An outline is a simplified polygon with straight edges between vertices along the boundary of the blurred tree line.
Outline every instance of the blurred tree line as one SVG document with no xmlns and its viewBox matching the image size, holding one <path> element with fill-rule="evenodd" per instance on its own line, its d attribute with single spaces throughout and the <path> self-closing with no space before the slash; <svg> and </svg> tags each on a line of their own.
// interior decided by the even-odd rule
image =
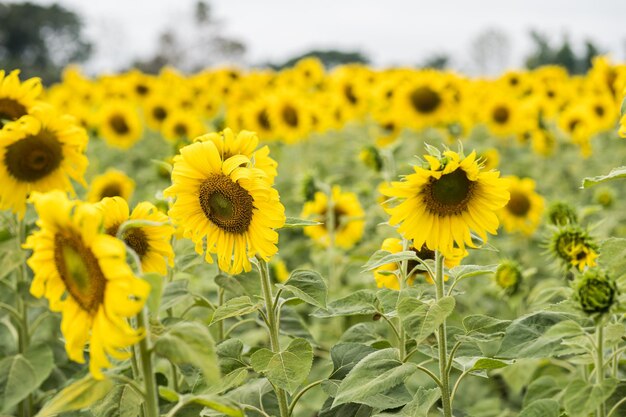
<svg viewBox="0 0 626 417">
<path fill-rule="evenodd" d="M 27 3 L 0 3 L 0 68 L 9 70 L 20 67 L 24 77 L 39 76 L 48 84 L 59 80 L 63 68 L 69 64 L 85 62 L 93 50 L 92 43 L 84 37 L 83 23 L 77 14 L 58 4 L 46 6 Z M 130 65 L 149 73 L 155 73 L 165 66 L 172 65 L 183 71 L 192 72 L 222 62 L 241 63 L 246 51 L 246 45 L 241 41 L 225 35 L 224 22 L 215 16 L 209 3 L 204 0 L 199 0 L 188 17 L 189 24 L 177 24 L 175 28 L 167 28 L 158 36 L 156 52 L 147 58 L 138 59 Z M 586 41 L 582 52 L 577 54 L 566 36 L 558 44 L 552 44 L 546 35 L 534 31 L 530 34 L 534 47 L 525 60 L 526 67 L 532 69 L 544 65 L 561 65 L 572 74 L 583 74 L 590 68 L 593 57 L 601 53 L 599 48 L 591 41 Z M 469 52 L 479 74 L 497 73 L 506 67 L 510 46 L 506 33 L 496 29 L 487 29 L 476 36 L 471 42 Z M 261 66 L 277 69 L 291 67 L 301 58 L 316 57 L 322 61 L 327 68 L 353 63 L 367 64 L 371 61 L 364 52 L 330 49 L 309 51 L 281 62 L 266 63 Z M 453 62 L 448 54 L 437 53 L 417 63 L 415 67 L 441 69 L 448 68 Z"/>
</svg>

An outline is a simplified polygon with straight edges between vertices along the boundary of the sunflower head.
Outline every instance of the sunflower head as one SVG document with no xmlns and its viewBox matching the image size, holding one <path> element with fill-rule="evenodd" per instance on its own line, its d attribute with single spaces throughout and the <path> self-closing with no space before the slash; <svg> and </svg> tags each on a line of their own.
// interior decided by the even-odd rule
<svg viewBox="0 0 626 417">
<path fill-rule="evenodd" d="M 502 222 L 506 231 L 510 233 L 516 232 L 520 232 L 526 235 L 531 235 L 537 228 L 541 221 L 545 203 L 543 198 L 535 191 L 535 181 L 529 178 L 519 178 L 515 176 L 511 176 L 506 178 L 509 182 L 509 187 L 510 199 L 504 208 L 497 213 Z"/>
<path fill-rule="evenodd" d="M 595 259 L 598 257 L 598 247 L 594 239 L 581 226 L 573 224 L 568 225 L 555 228 L 548 245 L 548 251 L 553 257 L 561 261 L 565 268 L 575 267 L 582 271 L 587 267 L 592 267 L 596 265 Z"/>
<path fill-rule="evenodd" d="M 596 316 L 601 315 L 609 311 L 613 305 L 617 302 L 618 290 L 615 282 L 606 272 L 599 268 L 590 268 L 582 274 L 582 276 L 574 283 L 575 287 L 574 297 L 580 307 L 586 314 Z"/>
<path fill-rule="evenodd" d="M 40 78 L 32 78 L 23 82 L 19 81 L 19 70 L 15 70 L 7 75 L 4 70 L 0 70 L 0 129 L 8 122 L 15 121 L 25 115 L 29 114 L 30 110 L 43 90 Z"/>
<path fill-rule="evenodd" d="M 87 195 L 87 201 L 94 203 L 96 203 L 107 197 L 120 197 L 127 201 L 130 200 L 135 187 L 135 182 L 123 172 L 115 169 L 109 169 L 103 174 L 96 176 L 91 183 Z"/>
<path fill-rule="evenodd" d="M 522 273 L 521 266 L 515 260 L 504 260 L 499 265 L 494 275 L 495 283 L 509 295 L 514 294 L 520 286 L 522 278 Z"/>
<path fill-rule="evenodd" d="M 425 243 L 429 249 L 449 253 L 455 248 L 465 249 L 465 245 L 473 246 L 471 232 L 475 232 L 486 242 L 488 233 L 496 234 L 499 223 L 495 212 L 505 206 L 509 199 L 508 182 L 500 178 L 497 171 L 484 172 L 477 161 L 475 151 L 466 157 L 459 153 L 447 150 L 442 153 L 431 147 L 432 154 L 424 156 L 426 162 L 424 166 L 414 166 L 415 173 L 405 177 L 405 181 L 393 183 L 382 192 L 389 197 L 394 197 L 400 202 L 396 205 L 384 208 L 391 216 L 390 221 L 392 225 L 400 224 L 398 230 L 406 239 L 413 240 L 416 247 L 420 247 Z"/>
<path fill-rule="evenodd" d="M 614 205 L 615 199 L 615 193 L 613 189 L 608 187 L 599 187 L 594 194 L 594 198 L 595 202 L 599 204 L 605 208 L 609 208 Z"/>
<path fill-rule="evenodd" d="M 557 226 L 561 226 L 569 224 L 578 224 L 578 216 L 576 211 L 574 207 L 567 203 L 562 201 L 556 201 L 551 203 L 548 209 L 548 219 L 551 224 Z"/>
</svg>

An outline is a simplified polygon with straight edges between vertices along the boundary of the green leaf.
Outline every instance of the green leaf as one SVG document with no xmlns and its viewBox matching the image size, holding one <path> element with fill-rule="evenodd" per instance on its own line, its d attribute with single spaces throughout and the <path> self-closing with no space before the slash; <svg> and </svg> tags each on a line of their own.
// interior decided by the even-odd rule
<svg viewBox="0 0 626 417">
<path fill-rule="evenodd" d="M 15 250 L 5 253 L 0 262 L 0 280 L 7 276 L 18 268 L 19 266 L 24 264 L 26 260 L 27 252 L 23 250 Z"/>
<path fill-rule="evenodd" d="M 110 379 L 97 380 L 89 375 L 73 383 L 59 392 L 54 398 L 44 405 L 44 406 L 35 417 L 48 417 L 54 416 L 63 412 L 80 410 L 88 407 L 106 396 L 113 387 L 113 383 Z"/>
<path fill-rule="evenodd" d="M 262 373 L 275 385 L 284 389 L 292 395 L 306 378 L 311 370 L 313 355 L 312 347 L 306 339 L 298 338 L 291 341 L 286 350 L 276 353 L 264 348 L 257 351 L 251 356 L 251 365 L 256 372 Z"/>
<path fill-rule="evenodd" d="M 260 309 L 262 305 L 262 302 L 253 303 L 249 296 L 241 296 L 230 299 L 216 309 L 211 319 L 210 326 L 222 320 L 229 318 L 236 317 L 252 313 Z"/>
<path fill-rule="evenodd" d="M 224 289 L 225 291 L 230 293 L 235 296 L 240 296 L 245 294 L 246 292 L 244 288 L 239 281 L 239 280 L 231 276 L 220 274 L 215 277 L 215 284 Z"/>
<path fill-rule="evenodd" d="M 378 250 L 372 255 L 368 261 L 363 267 L 363 271 L 370 271 L 383 265 L 394 263 L 398 263 L 404 260 L 420 261 L 414 251 L 404 251 L 395 253 L 391 253 L 387 251 Z"/>
<path fill-rule="evenodd" d="M 158 386 L 158 393 L 159 397 L 165 399 L 166 401 L 174 403 L 179 401 L 180 399 L 180 394 L 173 390 L 163 386 Z"/>
<path fill-rule="evenodd" d="M 604 380 L 601 385 L 591 384 L 583 380 L 573 380 L 566 388 L 563 397 L 563 402 L 565 410 L 570 417 L 585 417 L 594 412 L 598 406 L 608 399 L 617 386 L 618 380 L 610 378 Z"/>
<path fill-rule="evenodd" d="M 608 174 L 603 176 L 589 177 L 584 178 L 582 184 L 582 188 L 588 188 L 595 185 L 616 179 L 626 178 L 626 165 L 621 167 L 613 168 Z"/>
<path fill-rule="evenodd" d="M 298 298 L 309 304 L 310 304 L 319 308 L 326 309 L 327 301 L 328 288 L 326 283 L 318 272 L 309 270 L 294 270 L 291 274 L 288 280 L 282 285 L 278 284 L 277 286 L 293 293 Z"/>
<path fill-rule="evenodd" d="M 457 281 L 460 281 L 465 279 L 482 275 L 495 273 L 499 265 L 495 264 L 496 265 L 489 265 L 485 266 L 477 265 L 463 265 L 457 266 L 449 270 L 450 277 Z"/>
<path fill-rule="evenodd" d="M 147 302 L 148 308 L 150 312 L 154 315 L 158 314 L 163 292 L 164 277 L 159 274 L 155 273 L 147 273 L 143 275 L 143 279 L 147 281 L 150 285 L 151 290 Z"/>
<path fill-rule="evenodd" d="M 140 408 L 144 401 L 143 397 L 139 394 L 127 384 L 124 384 L 116 387 L 101 400 L 89 408 L 93 415 L 100 417 L 135 417 L 140 415 Z"/>
<path fill-rule="evenodd" d="M 229 339 L 217 345 L 216 351 L 219 358 L 220 367 L 223 374 L 227 374 L 239 368 L 247 366 L 246 365 L 241 356 L 242 356 L 244 346 L 242 341 L 238 339 Z"/>
<path fill-rule="evenodd" d="M 170 282 L 166 285 L 162 295 L 160 310 L 164 311 L 175 306 L 191 297 L 188 288 L 189 280 L 175 280 Z"/>
<path fill-rule="evenodd" d="M 310 220 L 291 217 L 287 217 L 285 221 L 285 224 L 280 228 L 292 228 L 312 226 L 324 224 L 319 222 Z"/>
<path fill-rule="evenodd" d="M 551 399 L 542 399 L 533 402 L 523 409 L 520 413 L 518 417 L 558 417 L 561 415 L 560 410 L 560 406 L 558 401 Z"/>
<path fill-rule="evenodd" d="M 601 243 L 599 252 L 600 254 L 598 260 L 599 264 L 606 268 L 609 275 L 610 276 L 617 280 L 626 274 L 626 239 L 618 238 L 609 238 Z M 621 289 L 626 290 L 626 288 L 622 288 Z"/>
<path fill-rule="evenodd" d="M 220 379 L 220 373 L 218 365 L 218 361 L 213 340 L 209 331 L 206 327 L 199 323 L 195 322 L 179 322 L 170 328 L 164 333 L 159 336 L 154 345 L 154 351 L 158 355 L 166 358 L 176 365 L 190 364 L 196 366 L 202 371 L 207 384 L 212 385 L 219 383 Z"/>
<path fill-rule="evenodd" d="M 331 348 L 331 357 L 334 369 L 329 379 L 343 379 L 358 362 L 368 355 L 376 351 L 377 350 L 369 346 L 356 343 L 339 343 Z"/>
<path fill-rule="evenodd" d="M 511 321 L 509 320 L 502 320 L 488 316 L 482 315 L 472 315 L 464 317 L 463 321 L 463 326 L 467 334 L 479 333 L 480 334 L 490 334 L 502 332 L 510 325 Z"/>
<path fill-rule="evenodd" d="M 328 303 L 327 310 L 317 310 L 312 314 L 314 317 L 325 318 L 341 316 L 368 315 L 378 313 L 378 310 L 376 306 L 378 302 L 375 291 L 369 290 L 359 290 L 341 299 Z"/>
<path fill-rule="evenodd" d="M 558 384 L 556 379 L 551 376 L 541 376 L 530 383 L 527 388 L 526 393 L 524 397 L 523 404 L 525 408 L 532 403 L 537 402 L 537 400 L 550 399 L 554 397 L 562 391 L 562 387 Z"/>
<path fill-rule="evenodd" d="M 408 377 L 414 373 L 417 369 L 414 364 L 404 363 L 400 360 L 397 349 L 393 348 L 389 348 L 371 353 L 361 360 L 347 375 L 340 385 L 333 403 L 333 407 L 343 404 L 351 402 L 363 404 L 367 404 L 371 398 L 380 394 L 385 393 L 404 382 Z"/>
<path fill-rule="evenodd" d="M 219 412 L 224 415 L 231 417 L 244 417 L 243 411 L 233 402 L 225 398 L 216 395 L 206 394 L 204 395 L 198 395 L 184 396 L 184 401 L 187 403 L 194 403 L 199 404 Z"/>
<path fill-rule="evenodd" d="M 398 314 L 402 321 L 403 326 L 408 335 L 415 340 L 418 344 L 434 332 L 452 312 L 455 306 L 455 299 L 449 295 L 436 301 L 425 303 L 417 299 L 407 297 L 400 300 L 398 306 Z"/>
<path fill-rule="evenodd" d="M 504 361 L 496 359 L 490 358 L 478 358 L 473 365 L 470 370 L 471 371 L 486 370 L 490 370 L 503 368 L 507 366 L 512 362 L 508 361 Z"/>
<path fill-rule="evenodd" d="M 440 397 L 440 392 L 439 388 L 427 389 L 423 387 L 419 387 L 412 401 L 405 406 L 401 411 L 401 416 L 412 417 L 428 417 L 428 412 L 430 410 Z"/>
<path fill-rule="evenodd" d="M 3 389 L 2 402 L 2 410 L 6 411 L 11 409 L 15 405 L 25 398 L 35 389 L 36 377 L 35 369 L 23 355 L 19 354 L 14 356 L 5 358 L 0 362 L 0 385 Z"/>
</svg>

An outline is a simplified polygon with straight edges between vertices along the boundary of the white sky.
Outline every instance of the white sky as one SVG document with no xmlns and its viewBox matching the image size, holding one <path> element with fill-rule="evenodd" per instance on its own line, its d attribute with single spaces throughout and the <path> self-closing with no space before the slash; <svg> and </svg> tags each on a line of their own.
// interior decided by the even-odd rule
<svg viewBox="0 0 626 417">
<path fill-rule="evenodd" d="M 557 42 L 567 33 L 572 44 L 580 46 L 585 39 L 591 39 L 618 60 L 624 60 L 626 51 L 626 0 L 479 0 L 473 1 L 445 0 L 211 0 L 213 15 L 222 21 L 225 35 L 244 41 L 248 49 L 246 63 L 280 62 L 314 48 L 360 49 L 378 66 L 415 64 L 434 54 L 445 53 L 452 57 L 455 68 L 472 72 L 471 40 L 485 28 L 497 28 L 506 32 L 511 43 L 509 66 L 520 66 L 532 45 L 528 34 L 532 28 L 547 34 Z M 167 27 L 183 32 L 196 0 L 56 0 L 83 16 L 88 35 L 96 44 L 96 51 L 88 67 L 89 71 L 113 71 L 124 67 L 135 57 L 150 57 L 154 52 L 158 34 Z M 41 4 L 50 4 L 55 0 L 34 0 Z"/>
</svg>

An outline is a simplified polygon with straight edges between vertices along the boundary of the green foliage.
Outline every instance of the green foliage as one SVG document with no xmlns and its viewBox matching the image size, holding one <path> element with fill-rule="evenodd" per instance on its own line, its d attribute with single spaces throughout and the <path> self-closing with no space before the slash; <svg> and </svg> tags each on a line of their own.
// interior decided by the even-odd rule
<svg viewBox="0 0 626 417">
<path fill-rule="evenodd" d="M 288 280 L 282 285 L 278 285 L 278 287 L 291 292 L 298 298 L 309 304 L 322 309 L 326 308 L 328 288 L 326 283 L 319 273 L 315 271 L 305 270 L 294 270 L 291 274 Z"/>
<path fill-rule="evenodd" d="M 106 396 L 114 386 L 112 381 L 108 379 L 96 380 L 89 376 L 84 377 L 84 378 L 74 382 L 62 390 L 40 410 L 36 417 L 51 417 L 64 412 L 85 409 Z"/>
<path fill-rule="evenodd" d="M 265 375 L 270 382 L 292 394 L 293 394 L 306 378 L 310 372 L 313 359 L 313 353 L 312 348 L 308 341 L 304 339 L 294 339 L 284 351 L 275 353 L 268 349 L 261 349 L 255 352 L 251 357 L 251 363 L 254 370 Z"/>
<path fill-rule="evenodd" d="M 595 185 L 618 179 L 626 178 L 626 167 L 622 167 L 612 168 L 608 175 L 604 175 L 592 177 L 588 177 L 584 178 L 582 184 L 582 188 L 588 188 Z"/>
<path fill-rule="evenodd" d="M 437 301 L 429 302 L 423 302 L 417 299 L 409 297 L 401 297 L 398 306 L 398 314 L 402 321 L 404 328 L 408 335 L 418 343 L 420 343 L 435 331 L 453 311 L 455 306 L 455 298 L 448 296 Z"/>
</svg>

